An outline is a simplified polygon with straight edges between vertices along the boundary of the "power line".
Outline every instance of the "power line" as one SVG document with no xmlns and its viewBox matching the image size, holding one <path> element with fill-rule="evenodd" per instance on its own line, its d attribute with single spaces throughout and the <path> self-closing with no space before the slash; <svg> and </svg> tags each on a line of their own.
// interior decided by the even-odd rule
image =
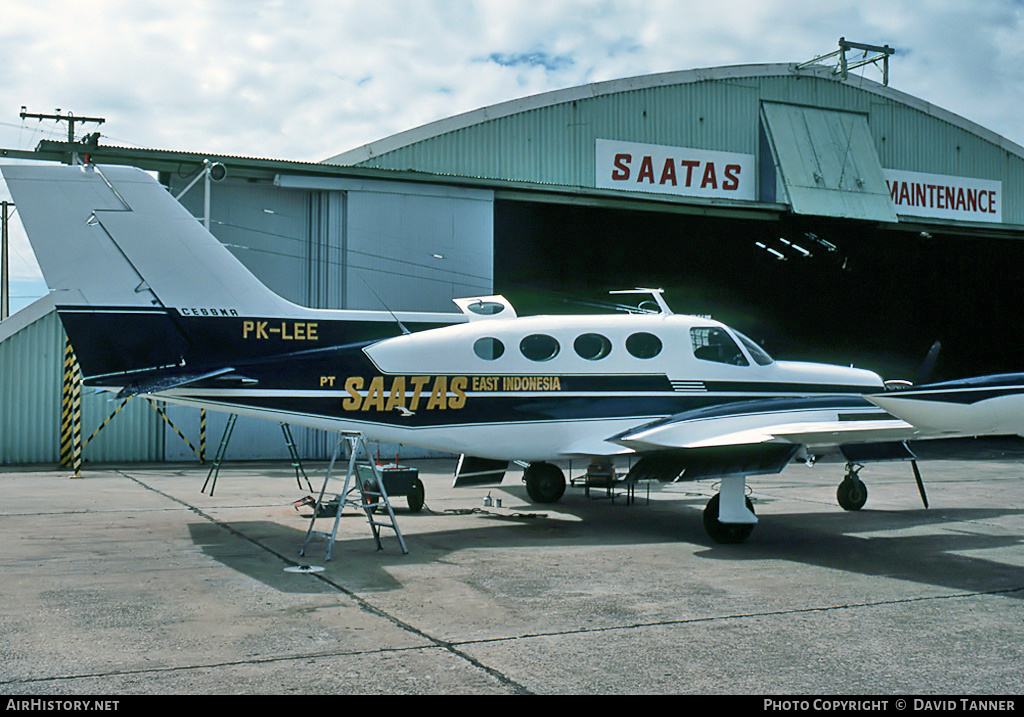
<svg viewBox="0 0 1024 717">
<path fill-rule="evenodd" d="M 107 121 L 103 118 L 83 117 L 74 116 L 70 111 L 65 115 L 60 114 L 60 109 L 55 110 L 55 114 L 46 114 L 28 113 L 23 105 L 19 116 L 23 119 L 32 118 L 41 120 L 46 119 L 51 119 L 55 121 L 64 121 L 68 122 L 68 144 L 74 143 L 74 126 L 76 122 L 94 123 L 101 124 Z"/>
<path fill-rule="evenodd" d="M 3 200 L 0 204 L 0 248 L 0 320 L 6 319 L 9 315 L 9 277 L 8 254 L 8 218 L 13 215 L 14 203 Z M 7 214 L 10 206 L 11 214 Z"/>
<path fill-rule="evenodd" d="M 42 120 L 48 119 L 59 122 L 63 121 L 68 123 L 68 136 L 67 141 L 69 145 L 74 145 L 74 135 L 75 123 L 92 123 L 101 124 L 107 121 L 103 118 L 95 117 L 79 117 L 74 115 L 69 111 L 65 114 L 61 114 L 60 109 L 55 110 L 55 114 L 47 114 L 31 113 L 27 112 L 26 107 L 22 106 L 20 114 L 21 119 L 31 118 Z M 77 153 L 73 153 L 71 163 L 76 165 L 78 162 Z M 96 136 L 98 139 L 98 132 Z"/>
</svg>

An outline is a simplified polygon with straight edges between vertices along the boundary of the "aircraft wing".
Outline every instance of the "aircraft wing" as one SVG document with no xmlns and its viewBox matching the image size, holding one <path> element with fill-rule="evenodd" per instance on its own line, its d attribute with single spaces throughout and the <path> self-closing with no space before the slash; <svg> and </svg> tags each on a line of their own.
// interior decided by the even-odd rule
<svg viewBox="0 0 1024 717">
<path fill-rule="evenodd" d="M 831 396 L 827 397 L 786 397 L 742 401 L 689 411 L 643 425 L 610 438 L 610 442 L 633 450 L 661 480 L 684 480 L 731 475 L 748 475 L 778 473 L 802 450 L 806 456 L 842 453 L 849 462 L 869 457 L 873 460 L 905 460 L 914 458 L 905 444 L 908 439 L 925 437 L 925 433 L 913 425 L 886 412 L 860 396 Z"/>
<path fill-rule="evenodd" d="M 775 398 L 736 402 L 685 412 L 644 425 L 613 437 L 611 441 L 641 452 L 669 449 L 692 449 L 776 443 L 787 443 L 805 446 L 809 448 L 834 447 L 847 443 L 900 441 L 919 436 L 921 432 L 911 424 L 893 416 L 859 396 L 812 397 Z"/>
<path fill-rule="evenodd" d="M 861 396 L 771 398 L 730 403 L 685 412 L 634 428 L 607 439 L 644 457 L 661 472 L 692 479 L 713 476 L 780 472 L 801 449 L 809 456 L 839 452 L 849 461 L 914 459 L 905 441 L 977 436 L 1024 435 L 1024 373 L 977 377 Z"/>
</svg>

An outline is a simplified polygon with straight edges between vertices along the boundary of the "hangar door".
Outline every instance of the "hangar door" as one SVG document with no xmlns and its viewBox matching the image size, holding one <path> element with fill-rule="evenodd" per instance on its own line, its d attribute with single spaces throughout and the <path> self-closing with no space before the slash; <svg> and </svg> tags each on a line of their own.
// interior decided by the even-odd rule
<svg viewBox="0 0 1024 717">
<path fill-rule="evenodd" d="M 780 201 L 788 201 L 795 213 L 800 214 L 891 222 L 895 223 L 897 219 L 866 117 L 860 114 L 793 105 L 764 102 L 762 106 L 762 126 L 786 194 Z"/>
<path fill-rule="evenodd" d="M 336 227 L 338 253 L 335 257 L 343 300 L 338 308 L 384 310 L 455 312 L 454 298 L 491 294 L 492 290 L 493 227 L 493 191 L 393 181 L 279 175 L 274 182 L 279 192 L 296 189 L 313 194 L 321 193 L 337 205 L 336 218 L 326 223 Z"/>
</svg>

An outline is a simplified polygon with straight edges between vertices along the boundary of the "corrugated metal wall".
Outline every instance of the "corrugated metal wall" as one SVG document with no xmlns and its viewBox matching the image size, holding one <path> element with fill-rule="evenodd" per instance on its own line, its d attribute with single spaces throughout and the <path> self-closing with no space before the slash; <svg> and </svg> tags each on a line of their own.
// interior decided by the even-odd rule
<svg viewBox="0 0 1024 717">
<path fill-rule="evenodd" d="M 552 93 L 552 104 L 510 112 L 478 113 L 482 121 L 424 138 L 357 163 L 362 166 L 592 188 L 595 184 L 595 143 L 597 138 L 757 154 L 761 102 L 785 103 L 866 114 L 882 167 L 905 170 L 1003 181 L 1003 222 L 1024 225 L 1024 157 L 990 133 L 973 131 L 971 123 L 874 82 L 851 76 L 847 83 L 812 73 L 799 73 L 777 66 L 752 66 L 748 75 L 709 71 L 705 80 L 700 72 L 679 73 L 680 84 L 663 83 L 663 76 L 650 76 L 648 87 L 634 87 L 645 80 L 621 84 L 624 90 L 589 97 L 577 89 L 570 100 L 557 102 L 560 93 Z"/>
<path fill-rule="evenodd" d="M 450 299 L 490 293 L 493 275 L 493 192 L 382 181 L 295 180 L 300 186 L 264 184 L 228 179 L 211 187 L 211 232 L 256 276 L 275 292 L 294 303 L 317 308 L 456 312 Z M 198 186 L 182 197 L 181 202 L 199 217 L 203 212 L 202 188 Z M 189 178 L 176 178 L 172 184 L 173 193 L 186 184 Z"/>
<path fill-rule="evenodd" d="M 58 463 L 60 454 L 61 400 L 65 337 L 56 313 L 51 312 L 0 343 L 0 464 Z M 92 462 L 128 462 L 162 460 L 163 456 L 163 422 L 149 404 L 142 399 L 133 399 L 83 448 L 83 459 Z M 84 442 L 114 411 L 121 401 L 110 401 L 107 394 L 98 395 L 86 389 L 82 395 L 82 437 Z"/>
</svg>

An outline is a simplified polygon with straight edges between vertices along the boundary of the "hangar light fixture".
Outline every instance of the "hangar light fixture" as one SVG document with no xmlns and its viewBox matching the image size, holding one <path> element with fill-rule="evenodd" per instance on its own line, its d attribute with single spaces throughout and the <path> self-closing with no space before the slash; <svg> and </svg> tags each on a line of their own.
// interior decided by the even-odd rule
<svg viewBox="0 0 1024 717">
<path fill-rule="evenodd" d="M 833 252 L 837 251 L 837 247 L 833 244 L 819 237 L 815 233 L 808 232 L 803 235 L 810 241 L 815 242 L 826 248 L 829 252 Z"/>
<path fill-rule="evenodd" d="M 221 182 L 227 175 L 227 168 L 219 162 L 214 162 L 208 159 L 204 159 L 203 164 L 196 175 L 188 185 L 177 194 L 175 198 L 179 200 L 200 180 L 204 180 L 204 213 L 202 221 L 208 231 L 210 227 L 210 190 L 211 182 Z"/>
<path fill-rule="evenodd" d="M 754 244 L 760 248 L 772 255 L 777 259 L 782 261 L 786 261 L 787 257 L 781 253 L 776 250 L 769 247 L 763 243 L 758 241 Z"/>
<path fill-rule="evenodd" d="M 811 252 L 801 247 L 790 242 L 784 238 L 780 237 L 778 240 L 788 247 L 799 253 L 804 257 L 809 257 L 812 255 Z"/>
</svg>

